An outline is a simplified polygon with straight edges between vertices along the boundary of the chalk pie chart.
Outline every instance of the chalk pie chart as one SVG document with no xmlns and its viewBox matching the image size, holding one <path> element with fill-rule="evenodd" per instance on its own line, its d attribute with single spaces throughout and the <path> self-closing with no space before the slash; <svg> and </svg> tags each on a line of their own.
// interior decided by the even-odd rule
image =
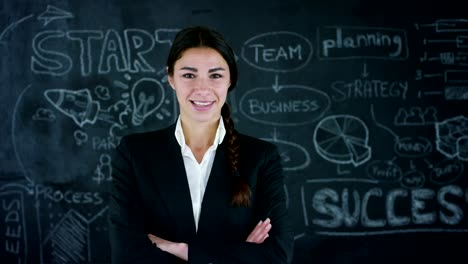
<svg viewBox="0 0 468 264">
<path fill-rule="evenodd" d="M 331 162 L 339 164 L 353 164 L 354 166 L 358 166 L 364 163 L 371 158 L 371 149 L 368 145 L 369 133 L 367 127 L 363 121 L 356 117 L 348 115 L 333 115 L 322 119 L 318 124 L 314 132 L 314 145 L 318 154 L 325 159 Z"/>
</svg>

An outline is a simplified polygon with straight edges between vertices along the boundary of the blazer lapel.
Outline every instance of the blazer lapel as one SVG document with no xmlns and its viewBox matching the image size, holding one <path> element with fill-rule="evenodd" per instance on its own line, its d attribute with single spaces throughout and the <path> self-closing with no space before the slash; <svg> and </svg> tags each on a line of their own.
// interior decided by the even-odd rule
<svg viewBox="0 0 468 264">
<path fill-rule="evenodd" d="M 168 148 L 167 157 L 163 162 L 167 162 L 166 166 L 169 168 L 166 175 L 158 177 L 158 184 L 161 195 L 174 221 L 174 225 L 178 228 L 177 233 L 181 236 L 187 239 L 193 237 L 196 233 L 191 197 L 183 159 L 179 145 L 174 135 L 175 126 L 171 126 L 167 131 Z"/>
<path fill-rule="evenodd" d="M 224 142 L 218 146 L 210 175 L 204 195 L 202 203 L 201 212 L 198 227 L 198 234 L 206 234 L 206 232 L 211 232 L 218 229 L 212 227 L 219 225 L 223 221 L 226 216 L 226 206 L 229 202 L 231 191 L 228 181 L 228 175 L 229 171 L 227 166 L 227 161 L 225 151 L 226 148 Z"/>
</svg>

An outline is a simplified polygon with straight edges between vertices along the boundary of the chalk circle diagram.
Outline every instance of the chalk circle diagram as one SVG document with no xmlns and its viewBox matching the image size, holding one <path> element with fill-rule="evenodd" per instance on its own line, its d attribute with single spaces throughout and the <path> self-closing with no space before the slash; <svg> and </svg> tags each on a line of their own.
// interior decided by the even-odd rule
<svg viewBox="0 0 468 264">
<path fill-rule="evenodd" d="M 363 121 L 356 117 L 349 115 L 332 115 L 321 120 L 315 128 L 313 139 L 317 153 L 324 159 L 337 164 L 351 164 L 356 167 L 363 164 L 371 158 L 371 148 L 368 144 L 369 136 L 369 132 L 367 127 Z"/>
<path fill-rule="evenodd" d="M 286 171 L 295 171 L 304 169 L 309 166 L 310 162 L 310 156 L 306 149 L 302 146 L 293 142 L 286 141 L 278 139 L 274 137 L 275 138 L 262 138 L 262 139 L 270 142 L 278 146 L 283 164 L 283 169 Z"/>
</svg>

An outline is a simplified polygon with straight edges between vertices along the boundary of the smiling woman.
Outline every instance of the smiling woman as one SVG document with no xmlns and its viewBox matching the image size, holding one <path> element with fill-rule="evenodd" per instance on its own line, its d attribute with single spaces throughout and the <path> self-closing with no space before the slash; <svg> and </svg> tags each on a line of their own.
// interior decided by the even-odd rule
<svg viewBox="0 0 468 264">
<path fill-rule="evenodd" d="M 162 130 L 125 136 L 116 149 L 113 159 L 113 186 L 109 209 L 110 237 L 113 263 L 177 263 L 186 261 L 193 263 L 287 263 L 292 261 L 293 238 L 285 200 L 282 163 L 276 146 L 268 142 L 238 133 L 230 116 L 230 109 L 226 102 L 227 93 L 235 87 L 237 80 L 237 67 L 233 51 L 219 32 L 203 27 L 192 27 L 181 30 L 176 36 L 167 59 L 168 82 L 175 91 L 179 105 L 180 115 L 176 123 Z"/>
<path fill-rule="evenodd" d="M 182 126 L 190 131 L 201 128 L 200 126 L 207 125 L 209 126 L 218 123 L 220 117 L 221 109 L 226 100 L 227 93 L 230 83 L 229 67 L 224 59 L 215 49 L 201 47 L 188 49 L 179 60 L 176 61 L 174 68 L 169 74 L 169 82 L 175 91 L 179 103 L 182 122 Z M 187 127 L 194 125 L 191 129 Z"/>
</svg>

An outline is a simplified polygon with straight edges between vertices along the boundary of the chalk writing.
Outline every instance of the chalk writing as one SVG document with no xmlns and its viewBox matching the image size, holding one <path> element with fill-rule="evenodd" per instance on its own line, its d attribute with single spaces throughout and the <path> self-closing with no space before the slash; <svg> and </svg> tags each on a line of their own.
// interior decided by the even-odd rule
<svg viewBox="0 0 468 264">
<path fill-rule="evenodd" d="M 27 232 L 25 222 L 24 205 L 23 192 L 17 191 L 7 191 L 5 192 L 0 192 L 0 211 L 3 217 L 0 221 L 1 225 L 0 226 L 2 246 L 0 248 L 0 253 L 2 257 L 2 262 L 9 263 L 27 263 Z"/>
<path fill-rule="evenodd" d="M 384 182 L 398 182 L 402 176 L 402 172 L 400 167 L 396 164 L 390 161 L 385 161 L 375 160 L 371 162 L 366 166 L 366 174 L 371 178 Z"/>
<path fill-rule="evenodd" d="M 440 185 L 448 184 L 455 181 L 462 175 L 464 171 L 464 167 L 463 163 L 458 160 L 453 160 L 447 159 L 438 163 L 432 168 L 430 176 L 431 181 Z"/>
<path fill-rule="evenodd" d="M 104 203 L 104 199 L 99 192 L 84 191 L 66 190 L 59 190 L 49 186 L 46 186 L 39 184 L 35 186 L 35 198 L 53 202 L 57 203 L 74 204 L 81 204 L 100 205 Z"/>
<path fill-rule="evenodd" d="M 408 81 L 391 81 L 373 80 L 357 79 L 352 81 L 336 81 L 331 84 L 331 88 L 334 93 L 331 97 L 335 101 L 341 102 L 347 99 L 388 99 L 397 98 L 406 99 L 406 95 L 408 90 Z"/>
<path fill-rule="evenodd" d="M 166 43 L 167 44 L 172 45 L 172 40 L 174 39 L 177 32 L 181 30 L 179 29 L 170 29 L 160 28 L 162 29 L 157 29 L 155 32 L 155 39 L 157 43 L 161 43 L 162 44 Z"/>
<path fill-rule="evenodd" d="M 254 88 L 245 93 L 240 100 L 240 110 L 242 114 L 252 121 L 264 124 L 279 126 L 291 126 L 308 124 L 320 118 L 330 105 L 329 97 L 323 92 L 310 87 L 298 85 L 281 85 L 279 89 L 275 91 L 271 88 Z"/>
<path fill-rule="evenodd" d="M 251 66 L 265 71 L 282 72 L 286 72 L 295 71 L 307 65 L 313 53 L 312 45 L 308 39 L 301 35 L 293 32 L 270 32 L 255 36 L 245 42 L 242 48 L 241 56 Z"/>
<path fill-rule="evenodd" d="M 47 30 L 39 32 L 34 36 L 32 45 L 33 53 L 31 57 L 31 72 L 38 74 L 45 74 L 55 76 L 60 76 L 68 74 L 75 66 L 79 67 L 82 76 L 88 76 L 92 73 L 105 74 L 112 72 L 128 72 L 132 73 L 145 72 L 156 72 L 155 68 L 148 62 L 147 54 L 153 51 L 156 40 L 160 43 L 166 43 L 168 37 L 172 36 L 173 32 L 166 30 L 164 31 L 156 30 L 154 36 L 146 30 L 138 29 L 125 29 L 122 34 L 112 28 L 108 30 L 71 30 L 67 31 L 55 30 Z M 80 48 L 79 62 L 73 60 L 69 50 L 57 50 L 55 43 L 64 41 L 70 41 L 77 42 Z M 99 59 L 94 58 L 95 54 L 99 54 Z M 94 42 L 102 42 L 98 45 L 93 45 Z M 97 51 L 94 50 L 96 46 L 101 48 Z"/>
<path fill-rule="evenodd" d="M 92 139 L 92 146 L 94 150 L 111 150 L 115 148 L 119 144 L 120 140 L 120 138 L 111 136 L 105 137 L 94 136 Z"/>
<path fill-rule="evenodd" d="M 418 188 L 423 186 L 426 181 L 426 177 L 425 174 L 420 171 L 415 169 L 412 169 L 404 173 L 401 179 L 401 184 L 403 187 L 410 188 Z"/>
<path fill-rule="evenodd" d="M 393 230 L 388 234 L 393 233 L 406 232 L 401 228 L 419 226 L 423 228 L 437 222 L 448 228 L 461 223 L 466 215 L 463 209 L 467 202 L 463 198 L 465 191 L 458 185 L 448 185 L 436 190 L 421 188 L 415 188 L 410 190 L 399 188 L 387 190 L 377 187 L 373 187 L 366 190 L 361 190 L 345 187 L 341 189 L 327 188 L 320 188 L 308 194 L 305 190 L 306 212 L 311 223 L 317 227 L 340 232 L 352 232 L 359 227 L 359 234 L 364 235 L 363 230 L 372 231 Z M 381 205 L 370 210 L 370 203 Z"/>
<path fill-rule="evenodd" d="M 401 157 L 410 157 L 414 158 L 419 157 L 423 157 L 429 155 L 432 151 L 433 147 L 431 142 L 427 138 L 421 137 L 406 137 L 404 138 L 398 138 L 400 139 L 394 143 L 394 149 L 395 153 Z"/>
<path fill-rule="evenodd" d="M 384 28 L 358 27 L 347 27 L 330 26 L 326 27 L 320 27 L 317 33 L 317 37 L 319 45 L 319 59 L 340 59 L 363 58 L 371 58 L 397 60 L 406 60 L 408 57 L 408 51 L 406 34 L 405 30 L 398 29 Z"/>
</svg>

